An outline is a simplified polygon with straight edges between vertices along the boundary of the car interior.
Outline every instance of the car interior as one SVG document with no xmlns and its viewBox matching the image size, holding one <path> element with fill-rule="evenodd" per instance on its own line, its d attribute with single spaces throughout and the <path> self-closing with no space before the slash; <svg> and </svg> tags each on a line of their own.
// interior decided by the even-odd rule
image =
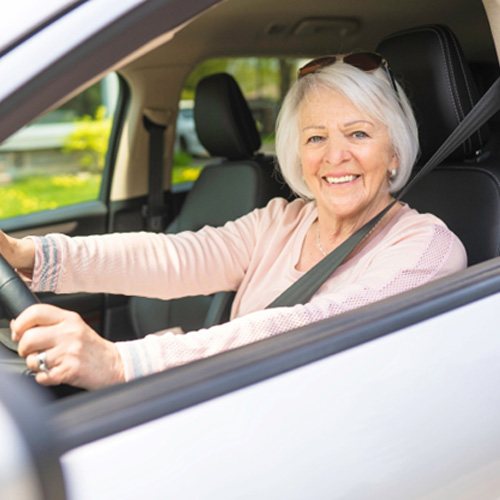
<svg viewBox="0 0 500 500">
<path fill-rule="evenodd" d="M 279 180 L 272 157 L 259 153 L 261 141 L 257 126 L 246 101 L 235 79 L 224 72 L 203 78 L 197 85 L 195 100 L 195 122 L 200 141 L 212 157 L 218 158 L 217 163 L 206 165 L 190 190 L 178 214 L 165 231 L 169 234 L 187 230 L 196 231 L 206 225 L 218 226 L 263 206 L 275 196 L 289 196 L 283 181 Z M 221 292 L 213 297 L 202 296 L 181 298 L 168 301 L 135 297 L 130 300 L 131 315 L 135 333 L 139 337 L 176 325 L 186 332 L 220 323 L 229 317 L 223 315 L 231 293 Z"/>
<path fill-rule="evenodd" d="M 194 116 L 198 138 L 210 157 L 201 159 L 203 167 L 197 180 L 176 185 L 171 181 L 174 168 L 175 125 L 185 83 L 202 63 L 213 58 L 274 58 L 304 61 L 319 55 L 373 49 L 383 55 L 413 104 L 420 127 L 421 153 L 415 173 L 454 129 L 498 75 L 498 60 L 488 20 L 481 0 L 406 3 L 353 1 L 347 4 L 320 1 L 268 2 L 264 0 L 225 0 L 194 17 L 166 38 L 159 37 L 150 48 L 113 65 L 121 80 L 121 90 L 107 154 L 98 204 L 82 204 L 1 221 L 4 229 L 14 234 L 45 233 L 63 228 L 72 236 L 119 231 L 137 231 L 148 229 L 151 215 L 160 215 L 160 230 L 172 233 L 198 229 L 206 224 L 218 225 L 264 205 L 274 196 L 292 197 L 280 177 L 273 151 L 262 147 L 257 116 L 252 116 L 248 97 L 240 89 L 246 81 L 238 81 L 227 69 L 202 76 L 194 93 Z M 419 210 L 428 211 L 442 218 L 466 245 L 470 266 L 500 256 L 500 184 L 499 113 L 405 195 L 405 201 Z M 210 297 L 194 297 L 165 301 L 137 297 L 41 294 L 41 299 L 79 312 L 100 333 L 111 340 L 133 339 L 167 327 L 181 327 L 185 332 L 225 321 L 232 294 L 223 293 Z M 146 117 L 161 126 L 160 145 L 144 125 Z M 162 182 L 151 178 L 150 163 L 161 166 Z"/>
<path fill-rule="evenodd" d="M 420 130 L 421 154 L 415 172 L 419 169 L 470 110 L 498 71 L 491 42 L 486 35 L 480 43 L 477 32 L 487 35 L 488 30 L 465 26 L 465 5 L 452 30 L 448 17 L 431 13 L 432 7 L 428 6 L 425 17 L 434 22 L 420 25 L 415 21 L 423 14 L 411 11 L 413 6 L 405 6 L 405 23 L 393 23 L 399 29 L 391 31 L 390 22 L 372 21 L 368 12 L 365 22 L 353 16 L 332 15 L 330 6 L 291 4 L 285 17 L 279 22 L 258 23 L 264 18 L 273 19 L 273 7 L 259 3 L 251 5 L 256 15 L 237 37 L 238 42 L 225 45 L 235 31 L 231 23 L 241 6 L 229 2 L 218 6 L 185 28 L 173 41 L 123 69 L 125 77 L 143 66 L 151 66 L 162 57 L 178 71 L 180 62 L 173 53 L 178 45 L 196 46 L 195 33 L 204 33 L 212 42 L 214 52 L 246 54 L 249 47 L 234 48 L 245 43 L 246 37 L 259 36 L 259 54 L 286 50 L 291 55 L 303 54 L 305 58 L 320 54 L 364 48 L 373 49 L 385 56 L 398 80 L 405 89 L 415 109 Z M 277 179 L 271 175 L 273 160 L 269 155 L 256 155 L 260 146 L 251 116 L 241 111 L 248 108 L 237 88 L 238 82 L 229 84 L 229 76 L 219 73 L 199 83 L 195 103 L 195 119 L 200 141 L 212 156 L 224 158 L 233 162 L 218 163 L 217 171 L 212 167 L 196 181 L 174 221 L 166 231 L 172 231 L 221 222 L 263 204 L 280 189 L 279 185 L 271 186 Z M 460 237 L 466 246 L 470 266 L 498 256 L 500 245 L 500 215 L 498 137 L 498 115 L 474 134 L 441 165 L 417 184 L 405 197 L 405 201 L 419 210 L 436 214 Z M 167 305 L 155 300 L 133 298 L 129 304 L 135 335 L 141 336 L 145 333 L 176 325 L 188 330 L 205 325 L 206 309 L 198 309 L 200 317 L 184 311 L 188 321 L 175 315 L 178 310 L 190 311 L 191 300 L 209 300 L 200 298 L 174 301 Z M 233 160 L 266 164 L 268 192 L 259 194 L 243 207 L 242 198 L 254 189 L 253 183 L 236 184 L 230 180 L 229 173 L 239 177 Z M 235 194 L 242 211 L 234 212 L 227 197 L 227 190 Z M 190 211 L 197 212 L 197 222 L 181 223 Z M 204 205 L 220 213 L 214 220 L 211 211 L 200 212 L 196 207 Z M 479 25 L 481 4 L 477 3 L 472 17 Z M 465 38 L 469 61 L 455 32 Z M 225 187 L 226 193 L 219 197 L 216 176 Z M 205 187 L 208 197 L 219 200 L 217 205 L 209 202 L 200 191 Z M 216 301 L 209 316 L 221 318 Z M 242 150 L 231 154 L 230 150 L 236 144 L 242 145 Z M 141 134 L 137 133 L 135 148 L 141 147 Z M 183 50 L 183 61 L 189 59 Z M 225 167 L 224 181 L 220 178 Z"/>
</svg>

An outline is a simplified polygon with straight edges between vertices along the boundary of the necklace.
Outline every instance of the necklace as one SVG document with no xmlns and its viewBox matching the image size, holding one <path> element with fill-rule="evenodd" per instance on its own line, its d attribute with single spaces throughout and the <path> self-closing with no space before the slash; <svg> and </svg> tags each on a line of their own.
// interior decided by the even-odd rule
<svg viewBox="0 0 500 500">
<path fill-rule="evenodd" d="M 321 243 L 320 229 L 319 224 L 319 220 L 316 227 L 316 239 L 315 243 L 317 248 L 323 256 L 324 258 L 330 253 L 325 250 Z M 381 219 L 371 228 L 367 234 L 365 234 L 361 241 L 367 240 L 372 234 L 380 225 L 383 219 Z M 387 208 L 391 208 L 396 202 L 395 199 Z"/>
<path fill-rule="evenodd" d="M 318 249 L 324 257 L 328 254 L 327 253 L 323 247 L 321 243 L 320 233 L 319 222 L 316 228 L 316 245 Z"/>
</svg>

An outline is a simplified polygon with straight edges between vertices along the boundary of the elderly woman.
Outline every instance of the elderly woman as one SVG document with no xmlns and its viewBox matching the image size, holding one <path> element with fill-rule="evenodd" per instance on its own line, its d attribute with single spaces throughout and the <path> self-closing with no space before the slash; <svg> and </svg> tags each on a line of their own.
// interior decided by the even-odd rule
<svg viewBox="0 0 500 500">
<path fill-rule="evenodd" d="M 291 202 L 276 197 L 266 206 L 220 228 L 206 227 L 196 233 L 172 235 L 138 233 L 72 238 L 58 234 L 17 240 L 2 234 L 0 249 L 9 262 L 31 280 L 32 290 L 62 293 L 78 291 L 120 293 L 169 299 L 186 295 L 209 294 L 222 290 L 237 290 L 229 323 L 181 335 L 166 331 L 129 342 L 110 343 L 93 331 L 77 314 L 44 304 L 30 306 L 12 322 L 12 336 L 19 341 L 19 351 L 41 385 L 66 383 L 85 388 L 96 388 L 159 371 L 290 330 L 399 293 L 466 267 L 465 249 L 455 235 L 436 216 L 421 214 L 401 203 L 395 204 L 353 254 L 327 280 L 308 303 L 288 307 L 266 308 L 273 300 L 325 256 L 393 201 L 392 193 L 401 188 L 408 179 L 418 151 L 417 125 L 403 90 L 396 84 L 385 61 L 377 54 L 365 53 L 317 59 L 302 68 L 281 109 L 277 129 L 277 155 L 284 177 L 299 198 Z"/>
</svg>

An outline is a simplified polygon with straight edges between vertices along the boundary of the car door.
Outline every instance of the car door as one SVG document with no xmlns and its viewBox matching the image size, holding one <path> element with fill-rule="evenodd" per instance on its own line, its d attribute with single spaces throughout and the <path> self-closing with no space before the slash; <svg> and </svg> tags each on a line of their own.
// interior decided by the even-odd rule
<svg viewBox="0 0 500 500">
<path fill-rule="evenodd" d="M 15 401 L 5 384 L 0 384 L 0 432 L 7 432 L 9 423 L 1 420 L 3 406 L 9 415 L 18 415 L 21 402 L 27 417 L 19 421 L 9 441 L 23 442 L 37 459 L 31 433 L 51 430 L 44 438 L 46 459 L 53 461 L 55 452 L 61 457 L 51 470 L 37 468 L 43 484 L 61 488 L 60 478 L 63 474 L 67 497 L 75 499 L 197 498 L 248 499 L 258 498 L 317 499 L 364 498 L 460 498 L 497 498 L 499 489 L 500 397 L 490 384 L 500 376 L 500 346 L 496 318 L 500 294 L 499 258 L 468 271 L 375 304 L 274 337 L 122 385 L 44 405 L 21 381 L 6 379 L 22 395 Z M 27 459 L 21 454 L 14 466 L 25 471 Z"/>
</svg>

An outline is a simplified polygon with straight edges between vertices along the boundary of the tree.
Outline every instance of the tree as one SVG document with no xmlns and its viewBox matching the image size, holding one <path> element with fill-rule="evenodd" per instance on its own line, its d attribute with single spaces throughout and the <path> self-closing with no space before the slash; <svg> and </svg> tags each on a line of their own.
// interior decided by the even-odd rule
<svg viewBox="0 0 500 500">
<path fill-rule="evenodd" d="M 80 166 L 83 170 L 95 173 L 103 171 L 105 161 L 105 157 L 108 146 L 109 138 L 111 130 L 111 118 L 106 116 L 106 108 L 100 105 L 97 109 L 94 117 L 86 115 L 77 121 L 74 131 L 68 135 L 63 144 L 63 152 L 68 153 L 80 152 Z"/>
</svg>

